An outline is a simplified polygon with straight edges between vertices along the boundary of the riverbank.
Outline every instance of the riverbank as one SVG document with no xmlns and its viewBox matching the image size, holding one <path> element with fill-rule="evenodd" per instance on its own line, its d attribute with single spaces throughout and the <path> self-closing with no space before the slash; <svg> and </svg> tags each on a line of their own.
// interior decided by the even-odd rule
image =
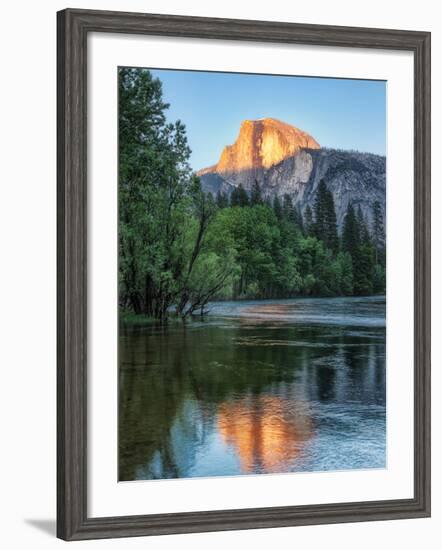
<svg viewBox="0 0 442 550">
<path fill-rule="evenodd" d="M 336 324 L 340 324 L 344 317 L 353 317 L 357 311 L 356 321 L 367 320 L 367 315 L 374 314 L 378 324 L 385 325 L 385 315 L 381 313 L 378 306 L 385 305 L 386 299 L 385 295 L 373 295 L 371 296 L 336 297 L 331 298 L 315 297 L 300 297 L 285 299 L 272 299 L 219 301 L 209 302 L 206 306 L 204 317 L 237 317 L 294 321 L 322 322 Z M 130 312 L 120 311 L 119 318 L 121 326 L 145 326 L 159 324 L 156 318 Z M 168 319 L 166 324 L 183 324 L 183 319 L 172 314 Z M 202 316 L 198 313 L 192 316 L 188 320 L 201 320 Z M 360 315 L 360 308 L 363 304 L 363 316 Z"/>
</svg>

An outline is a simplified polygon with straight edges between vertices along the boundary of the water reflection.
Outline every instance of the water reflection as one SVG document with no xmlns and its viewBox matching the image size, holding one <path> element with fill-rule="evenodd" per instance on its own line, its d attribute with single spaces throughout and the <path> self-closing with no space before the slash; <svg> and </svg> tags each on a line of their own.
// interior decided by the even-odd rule
<svg viewBox="0 0 442 550">
<path fill-rule="evenodd" d="M 284 472 L 300 455 L 305 443 L 312 435 L 312 422 L 307 408 L 300 408 L 298 403 L 295 411 L 292 401 L 280 397 L 265 395 L 246 396 L 238 402 L 223 403 L 219 409 L 217 426 L 222 438 L 226 445 L 233 446 L 239 457 L 242 473 L 269 472 Z"/>
<path fill-rule="evenodd" d="M 207 321 L 197 321 L 187 325 L 153 326 L 120 330 L 119 479 L 124 480 L 147 479 L 383 467 L 385 460 L 385 301 L 341 299 L 337 302 L 320 300 L 316 312 L 314 303 L 293 300 L 275 304 L 215 304 Z M 295 309 L 302 317 L 302 323 L 292 315 Z M 333 318 L 331 325 L 317 319 Z M 348 300 L 346 317 L 344 300 Z"/>
</svg>

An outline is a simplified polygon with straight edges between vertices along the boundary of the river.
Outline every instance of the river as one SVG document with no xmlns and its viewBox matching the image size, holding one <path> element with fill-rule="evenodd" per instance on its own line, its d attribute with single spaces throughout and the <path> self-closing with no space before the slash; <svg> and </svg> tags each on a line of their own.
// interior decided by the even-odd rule
<svg viewBox="0 0 442 550">
<path fill-rule="evenodd" d="M 386 467 L 385 352 L 385 297 L 363 297 L 209 303 L 209 314 L 185 324 L 171 323 L 165 327 L 154 325 L 120 328 L 119 347 L 119 481 L 194 477 L 379 468 Z"/>
</svg>

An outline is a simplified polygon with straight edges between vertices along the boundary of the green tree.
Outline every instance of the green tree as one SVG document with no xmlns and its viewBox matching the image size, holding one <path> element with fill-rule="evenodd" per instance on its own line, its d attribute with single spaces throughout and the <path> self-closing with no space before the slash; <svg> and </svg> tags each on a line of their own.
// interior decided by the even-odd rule
<svg viewBox="0 0 442 550">
<path fill-rule="evenodd" d="M 188 163 L 190 152 L 187 142 L 184 125 L 179 121 L 173 124 L 167 124 L 164 112 L 169 106 L 162 100 L 161 82 L 153 77 L 148 70 L 124 68 L 119 71 L 119 243 L 120 252 L 119 273 L 120 304 L 124 307 L 130 307 L 134 312 L 148 314 L 161 319 L 165 318 L 175 290 L 174 274 L 181 270 L 183 262 L 180 249 L 181 243 L 179 236 L 186 224 L 187 192 L 192 184 L 191 172 Z"/>
<path fill-rule="evenodd" d="M 332 193 L 329 191 L 323 179 L 319 183 L 314 205 L 314 233 L 317 238 L 325 243 L 326 247 L 333 251 L 333 253 L 337 253 L 339 246 L 339 241 L 337 229 L 336 215 L 334 201 Z"/>
<path fill-rule="evenodd" d="M 338 256 L 338 260 L 340 264 L 341 274 L 341 280 L 340 285 L 342 294 L 347 296 L 352 295 L 354 291 L 353 284 L 354 284 L 353 277 L 353 269 L 352 260 L 350 254 L 346 253 L 339 253 Z"/>
<path fill-rule="evenodd" d="M 386 278 L 385 267 L 378 263 L 375 263 L 373 270 L 373 293 L 378 294 L 384 294 L 386 290 Z"/>
<path fill-rule="evenodd" d="M 284 194 L 283 198 L 282 209 L 282 215 L 283 219 L 292 223 L 295 223 L 295 209 L 293 203 L 292 197 L 288 194 Z"/>
<path fill-rule="evenodd" d="M 358 205 L 357 214 L 357 220 L 359 231 L 360 241 L 364 243 L 371 243 L 371 238 L 367 223 L 361 207 L 362 206 Z"/>
<path fill-rule="evenodd" d="M 168 106 L 162 99 L 161 82 L 145 69 L 121 68 L 119 73 L 119 302 L 121 307 L 165 321 L 172 306 L 178 304 L 178 309 L 189 291 L 191 281 L 203 248 L 205 235 L 216 210 L 213 196 L 202 192 L 199 179 L 193 176 L 188 161 L 190 154 L 184 125 L 179 121 L 167 124 L 165 113 Z"/>
<path fill-rule="evenodd" d="M 359 295 L 368 295 L 373 294 L 374 287 L 373 283 L 374 275 L 373 268 L 374 270 L 374 263 L 373 248 L 369 242 L 363 242 L 358 248 L 356 254 L 352 258 L 354 285 L 354 294 Z"/>
<path fill-rule="evenodd" d="M 258 181 L 255 179 L 252 189 L 251 193 L 250 204 L 251 206 L 263 204 L 261 189 Z"/>
<path fill-rule="evenodd" d="M 282 235 L 280 226 L 273 210 L 264 205 L 257 205 L 252 207 L 238 208 L 232 208 L 219 211 L 211 231 L 224 235 L 231 235 L 222 239 L 227 243 L 232 243 L 236 253 L 236 261 L 239 267 L 239 274 L 233 285 L 233 298 L 267 298 L 281 296 L 295 295 L 299 291 L 300 285 L 300 280 L 295 258 L 286 240 Z"/>
<path fill-rule="evenodd" d="M 333 195 L 329 189 L 325 196 L 325 213 L 326 217 L 325 224 L 327 228 L 327 231 L 325 239 L 326 246 L 335 254 L 339 251 L 339 239 L 338 235 L 336 213 Z"/>
<path fill-rule="evenodd" d="M 332 271 L 332 290 L 335 295 L 340 295 L 349 296 L 353 294 L 353 269 L 351 256 L 347 253 L 339 252 L 333 261 L 331 269 Z"/>
<path fill-rule="evenodd" d="M 218 190 L 216 197 L 216 203 L 219 209 L 220 208 L 226 208 L 229 206 L 229 202 L 228 197 L 226 193 L 221 191 L 222 190 Z"/>
<path fill-rule="evenodd" d="M 326 185 L 323 179 L 320 180 L 316 194 L 313 211 L 314 213 L 314 235 L 320 240 L 326 242 L 328 229 L 327 224 L 327 198 L 328 190 Z"/>
<path fill-rule="evenodd" d="M 373 222 L 372 229 L 373 243 L 375 251 L 375 263 L 378 264 L 385 265 L 385 233 L 383 216 L 381 208 L 379 201 L 374 201 L 372 211 Z"/>
<path fill-rule="evenodd" d="M 344 222 L 342 238 L 342 247 L 344 251 L 349 253 L 352 258 L 356 255 L 360 242 L 360 238 L 358 221 L 356 217 L 354 209 L 350 202 L 347 207 L 346 216 L 345 214 Z"/>
<path fill-rule="evenodd" d="M 281 202 L 278 196 L 279 195 L 275 195 L 273 201 L 273 208 L 275 215 L 278 220 L 282 219 L 283 213 Z"/>
<path fill-rule="evenodd" d="M 299 204 L 294 208 L 294 221 L 295 225 L 302 234 L 306 233 L 305 232 L 303 216 Z"/>
<path fill-rule="evenodd" d="M 301 240 L 299 251 L 299 265 L 302 282 L 302 291 L 308 295 L 313 295 L 330 296 L 335 294 L 334 289 L 331 251 L 325 248 L 324 243 L 315 237 L 306 237 Z"/>
<path fill-rule="evenodd" d="M 194 217 L 185 240 L 189 243 L 198 243 L 199 249 L 197 254 L 194 246 L 192 256 L 188 250 L 188 257 L 194 258 L 194 263 L 188 265 L 188 275 L 183 283 L 180 298 L 177 302 L 176 307 L 177 314 L 184 318 L 198 311 L 202 314 L 209 300 L 216 296 L 223 296 L 225 292 L 231 292 L 233 283 L 238 274 L 238 267 L 236 261 L 236 251 L 229 231 L 217 223 L 218 213 L 226 211 L 230 209 L 219 210 L 215 207 L 210 198 L 202 193 L 196 203 L 199 207 L 199 214 Z M 206 225 L 205 229 L 202 224 Z"/>
<path fill-rule="evenodd" d="M 232 207 L 237 206 L 242 207 L 249 206 L 250 203 L 249 198 L 242 184 L 241 183 L 232 191 L 231 195 L 230 204 Z"/>
<path fill-rule="evenodd" d="M 311 205 L 307 205 L 304 215 L 304 232 L 306 236 L 313 236 L 314 232 L 313 212 L 310 206 Z"/>
</svg>

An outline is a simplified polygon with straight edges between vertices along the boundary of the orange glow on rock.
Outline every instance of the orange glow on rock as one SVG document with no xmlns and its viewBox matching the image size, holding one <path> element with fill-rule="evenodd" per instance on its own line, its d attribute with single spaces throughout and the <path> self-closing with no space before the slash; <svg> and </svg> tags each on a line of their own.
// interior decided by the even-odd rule
<svg viewBox="0 0 442 550">
<path fill-rule="evenodd" d="M 293 156 L 304 148 L 317 149 L 321 146 L 307 133 L 291 125 L 272 118 L 266 118 L 258 120 L 245 120 L 241 125 L 239 135 L 234 144 L 225 147 L 217 164 L 199 171 L 199 176 L 209 173 L 229 174 L 252 169 L 267 169 L 285 159 Z"/>
</svg>

